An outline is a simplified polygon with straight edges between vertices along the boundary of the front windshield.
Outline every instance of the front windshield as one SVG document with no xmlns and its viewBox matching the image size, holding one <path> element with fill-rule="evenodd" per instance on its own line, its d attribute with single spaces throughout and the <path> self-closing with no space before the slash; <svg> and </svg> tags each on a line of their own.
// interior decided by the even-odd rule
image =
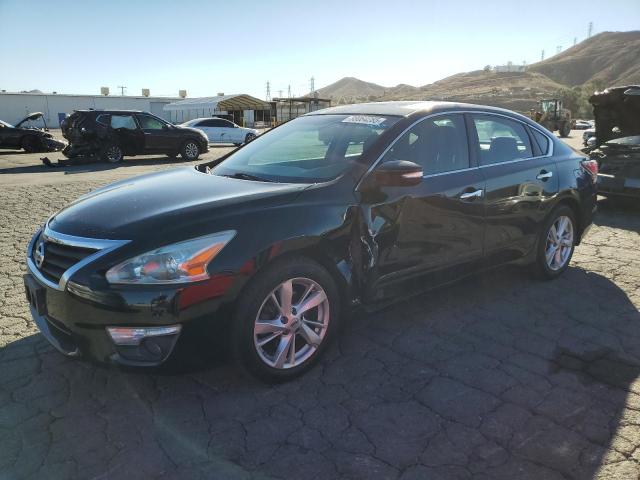
<svg viewBox="0 0 640 480">
<path fill-rule="evenodd" d="M 399 117 L 362 115 L 314 115 L 297 118 L 256 139 L 226 159 L 210 171 L 216 175 L 278 182 L 307 183 L 315 183 L 331 180 L 342 174 L 368 150 L 382 133 L 399 120 Z"/>
</svg>

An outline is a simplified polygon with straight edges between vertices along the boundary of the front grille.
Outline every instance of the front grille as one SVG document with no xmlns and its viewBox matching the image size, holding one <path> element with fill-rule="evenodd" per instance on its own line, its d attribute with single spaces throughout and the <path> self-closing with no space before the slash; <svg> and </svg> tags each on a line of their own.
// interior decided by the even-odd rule
<svg viewBox="0 0 640 480">
<path fill-rule="evenodd" d="M 54 283 L 58 283 L 64 272 L 80 261 L 97 251 L 96 249 L 59 244 L 45 239 L 44 242 L 44 260 L 39 269 L 46 278 Z M 36 243 L 36 249 L 38 245 L 41 240 Z"/>
</svg>

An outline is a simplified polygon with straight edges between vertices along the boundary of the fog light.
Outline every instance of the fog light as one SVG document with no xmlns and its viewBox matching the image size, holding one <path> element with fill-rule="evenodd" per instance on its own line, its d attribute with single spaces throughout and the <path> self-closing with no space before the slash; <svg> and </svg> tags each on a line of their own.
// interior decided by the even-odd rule
<svg viewBox="0 0 640 480">
<path fill-rule="evenodd" d="M 145 338 L 180 334 L 181 329 L 181 325 L 171 325 L 173 326 L 153 327 L 107 327 L 107 330 L 111 338 L 116 345 L 131 345 L 136 346 L 140 344 Z"/>
</svg>

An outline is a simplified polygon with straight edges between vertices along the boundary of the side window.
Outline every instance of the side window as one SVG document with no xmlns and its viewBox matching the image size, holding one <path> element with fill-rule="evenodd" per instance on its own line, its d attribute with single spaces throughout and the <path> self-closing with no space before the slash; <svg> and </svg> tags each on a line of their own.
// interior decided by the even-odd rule
<svg viewBox="0 0 640 480">
<path fill-rule="evenodd" d="M 123 129 L 134 130 L 138 128 L 132 116 L 130 115 L 111 115 L 111 128 L 116 129 Z"/>
<path fill-rule="evenodd" d="M 525 158 L 531 158 L 533 155 L 529 137 L 523 125 L 519 122 L 502 117 L 491 115 L 473 115 L 473 121 L 475 126 L 479 148 L 480 149 L 479 156 L 481 165 L 487 165 Z"/>
<path fill-rule="evenodd" d="M 220 125 L 227 128 L 234 128 L 235 126 L 235 124 L 227 120 L 224 120 L 220 121 L 224 124 Z"/>
<path fill-rule="evenodd" d="M 530 128 L 531 131 L 534 138 L 540 149 L 542 155 L 545 155 L 549 153 L 549 147 L 550 141 L 547 136 L 543 134 L 534 128 Z"/>
<path fill-rule="evenodd" d="M 213 121 L 209 120 L 204 120 L 202 121 L 198 122 L 192 126 L 196 127 L 209 127 L 214 126 L 210 123 Z"/>
<path fill-rule="evenodd" d="M 428 118 L 420 122 L 402 135 L 385 155 L 382 161 L 397 160 L 407 160 L 421 165 L 425 175 L 440 173 L 464 169 L 469 167 L 468 145 L 464 119 L 461 114 L 452 114 Z"/>
<path fill-rule="evenodd" d="M 96 122 L 101 124 L 105 126 L 109 126 L 110 124 L 110 115 L 106 114 L 101 114 L 97 116 L 96 121 Z"/>
<path fill-rule="evenodd" d="M 207 126 L 214 127 L 225 127 L 224 121 L 220 119 L 212 119 L 214 120 L 209 120 L 210 124 Z"/>
<path fill-rule="evenodd" d="M 138 120 L 142 129 L 157 130 L 162 130 L 164 126 L 162 122 L 150 116 L 146 115 L 137 115 Z"/>
</svg>

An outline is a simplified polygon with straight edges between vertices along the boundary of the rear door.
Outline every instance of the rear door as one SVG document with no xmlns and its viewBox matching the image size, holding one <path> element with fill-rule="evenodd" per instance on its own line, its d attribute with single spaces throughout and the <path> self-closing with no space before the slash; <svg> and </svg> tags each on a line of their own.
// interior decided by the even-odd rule
<svg viewBox="0 0 640 480">
<path fill-rule="evenodd" d="M 139 127 L 133 115 L 125 112 L 120 114 L 112 114 L 110 120 L 111 134 L 114 140 L 123 150 L 125 154 L 140 154 L 144 153 L 144 133 Z"/>
<path fill-rule="evenodd" d="M 223 143 L 242 143 L 238 138 L 240 130 L 233 122 L 226 120 L 222 119 L 218 121 L 221 123 L 220 134 L 220 141 Z"/>
<path fill-rule="evenodd" d="M 168 129 L 163 122 L 158 119 L 146 114 L 135 114 L 144 136 L 144 146 L 145 152 L 151 153 L 158 152 L 167 152 L 171 150 L 175 150 L 174 142 L 172 136 L 168 134 Z"/>
<path fill-rule="evenodd" d="M 470 156 L 464 116 L 459 112 L 428 117 L 420 121 L 399 137 L 380 161 L 406 160 L 421 164 L 424 174 L 421 184 L 411 187 L 381 187 L 382 193 L 377 202 L 367 206 L 370 211 L 364 216 L 371 219 L 370 231 L 377 231 L 374 240 L 377 251 L 377 265 L 368 281 L 369 297 L 391 296 L 449 281 L 475 268 L 475 264 L 480 264 L 483 255 L 484 215 L 483 209 L 484 178 Z"/>
<path fill-rule="evenodd" d="M 552 200 L 558 191 L 558 177 L 555 163 L 550 155 L 551 141 L 539 131 L 531 129 L 523 122 L 507 116 L 492 114 L 469 114 L 472 145 L 479 160 L 479 165 L 486 184 L 486 193 L 484 198 L 486 221 L 485 244 L 485 254 L 489 262 L 500 263 L 520 258 L 530 252 L 535 245 L 537 234 Z M 546 138 L 547 142 L 540 146 Z"/>
</svg>

